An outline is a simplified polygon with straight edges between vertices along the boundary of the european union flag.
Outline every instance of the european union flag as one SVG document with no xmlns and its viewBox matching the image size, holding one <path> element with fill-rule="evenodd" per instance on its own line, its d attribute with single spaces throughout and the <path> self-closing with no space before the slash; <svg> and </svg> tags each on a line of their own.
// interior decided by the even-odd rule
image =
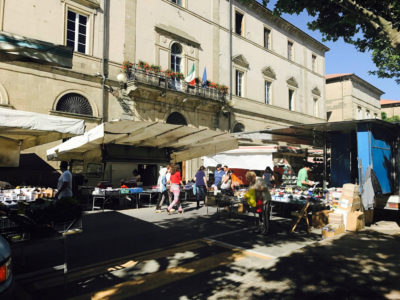
<svg viewBox="0 0 400 300">
<path fill-rule="evenodd" d="M 207 77 L 206 67 L 204 67 L 203 75 L 202 77 L 202 81 L 203 85 L 202 85 L 204 89 L 206 87 Z"/>
</svg>

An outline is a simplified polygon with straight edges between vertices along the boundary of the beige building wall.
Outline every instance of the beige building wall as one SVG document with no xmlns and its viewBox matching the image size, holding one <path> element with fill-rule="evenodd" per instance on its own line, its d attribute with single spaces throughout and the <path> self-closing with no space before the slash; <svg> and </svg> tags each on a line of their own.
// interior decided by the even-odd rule
<svg viewBox="0 0 400 300">
<path fill-rule="evenodd" d="M 384 106 L 382 105 L 381 111 L 386 113 L 388 119 L 394 116 L 400 116 L 400 106 L 392 106 L 386 105 Z"/>
<path fill-rule="evenodd" d="M 324 122 L 326 118 L 325 97 L 325 53 L 329 49 L 286 21 L 276 17 L 255 2 L 248 7 L 241 5 L 239 1 L 233 1 L 232 23 L 235 28 L 235 11 L 243 14 L 243 35 L 232 34 L 233 62 L 230 58 L 229 1 L 221 0 L 204 0 L 200 1 L 184 0 L 182 7 L 167 0 L 109 0 L 109 7 L 104 8 L 104 0 L 32 0 L 10 1 L 0 0 L 0 30 L 27 37 L 62 45 L 66 45 L 67 12 L 71 10 L 87 17 L 87 49 L 85 53 L 74 52 L 72 70 L 30 62 L 0 62 L 0 105 L 17 109 L 86 119 L 87 130 L 104 121 L 125 118 L 150 121 L 154 120 L 165 121 L 172 112 L 180 112 L 191 126 L 203 126 L 222 131 L 232 130 L 238 122 L 248 131 L 306 123 Z M 136 63 L 142 60 L 166 69 L 171 67 L 171 47 L 176 41 L 182 45 L 182 72 L 186 75 L 194 63 L 196 75 L 201 78 L 205 67 L 207 71 L 208 80 L 229 86 L 232 71 L 232 102 L 219 102 L 192 96 L 185 102 L 187 95 L 183 92 L 172 92 L 162 97 L 160 90 L 142 86 L 124 98 L 111 93 L 109 87 L 118 90 L 117 75 L 124 60 Z M 59 99 L 68 93 L 76 93 L 86 98 L 93 111 L 91 116 L 56 111 Z M 235 95 L 235 69 L 244 72 L 242 98 Z M 271 83 L 270 104 L 265 104 L 265 80 Z M 270 30 L 269 49 L 264 48 L 264 27 Z M 103 53 L 105 64 L 105 78 L 106 88 L 104 94 L 102 89 Z M 293 57 L 288 59 L 288 40 L 293 44 Z M 293 91 L 292 111 L 289 110 L 289 89 Z M 366 99 L 366 104 L 370 105 L 374 101 Z M 130 113 L 124 109 L 123 104 L 130 109 Z M 104 41 L 108 44 L 103 50 Z"/>
<path fill-rule="evenodd" d="M 384 93 L 383 92 L 357 76 L 353 74 L 338 74 L 337 76 L 333 75 L 327 75 L 326 94 L 326 108 L 328 116 L 328 121 L 333 122 L 364 119 L 381 118 L 380 96 Z"/>
</svg>

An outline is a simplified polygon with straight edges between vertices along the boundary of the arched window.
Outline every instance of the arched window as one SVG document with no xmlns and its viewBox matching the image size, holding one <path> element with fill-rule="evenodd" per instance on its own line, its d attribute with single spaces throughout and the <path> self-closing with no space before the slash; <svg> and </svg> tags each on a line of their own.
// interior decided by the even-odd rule
<svg viewBox="0 0 400 300">
<path fill-rule="evenodd" d="M 241 123 L 236 123 L 233 129 L 233 133 L 240 132 L 244 132 L 245 130 L 245 128 L 243 124 Z"/>
<path fill-rule="evenodd" d="M 58 111 L 66 112 L 71 113 L 85 115 L 93 116 L 93 111 L 91 106 L 88 100 L 83 96 L 79 94 L 75 93 L 70 93 L 61 97 L 57 104 L 56 109 Z"/>
<path fill-rule="evenodd" d="M 171 70 L 174 72 L 181 72 L 182 51 L 182 48 L 180 44 L 178 43 L 174 43 L 171 48 Z"/>
<path fill-rule="evenodd" d="M 184 116 L 181 114 L 177 112 L 172 112 L 168 117 L 166 121 L 166 123 L 170 124 L 179 125 L 187 125 L 187 122 Z"/>
</svg>

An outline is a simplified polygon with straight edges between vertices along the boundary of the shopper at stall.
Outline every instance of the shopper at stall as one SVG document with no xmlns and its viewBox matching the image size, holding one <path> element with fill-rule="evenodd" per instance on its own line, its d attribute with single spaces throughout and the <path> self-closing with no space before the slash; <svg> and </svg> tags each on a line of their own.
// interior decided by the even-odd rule
<svg viewBox="0 0 400 300">
<path fill-rule="evenodd" d="M 232 171 L 231 170 L 227 170 L 227 172 L 222 178 L 221 189 L 221 193 L 225 195 L 233 195 L 232 175 Z"/>
<path fill-rule="evenodd" d="M 313 186 L 315 182 L 308 180 L 308 173 L 311 169 L 311 165 L 312 166 L 309 162 L 305 162 L 304 166 L 303 168 L 299 170 L 297 178 L 297 186 L 302 188 L 306 188 L 309 186 Z"/>
<path fill-rule="evenodd" d="M 61 161 L 60 165 L 60 169 L 62 172 L 58 180 L 57 189 L 57 193 L 55 194 L 55 198 L 58 199 L 69 197 L 73 197 L 72 188 L 72 175 L 71 173 L 68 169 L 68 162 L 66 161 Z"/>
<path fill-rule="evenodd" d="M 172 192 L 170 190 L 171 184 L 170 180 L 171 174 L 171 166 L 169 165 L 167 165 L 166 181 L 167 195 L 168 193 L 169 204 L 173 203 L 172 202 Z"/>
<path fill-rule="evenodd" d="M 161 213 L 161 208 L 163 203 L 166 198 L 169 198 L 168 195 L 166 184 L 167 182 L 166 176 L 167 172 L 167 168 L 165 167 L 166 168 L 161 168 L 159 172 L 158 185 L 158 193 L 159 191 L 158 198 L 156 208 L 156 213 Z"/>
<path fill-rule="evenodd" d="M 268 188 L 263 179 L 257 177 L 255 171 L 248 171 L 245 176 L 247 181 L 249 182 L 249 192 L 251 191 L 250 195 L 256 199 L 251 199 L 256 202 L 255 210 L 258 215 L 256 229 L 254 230 L 258 233 L 264 234 L 268 233 L 270 225 L 270 212 L 271 196 Z"/>
<path fill-rule="evenodd" d="M 268 166 L 267 166 L 262 177 L 269 189 L 270 188 L 272 187 L 272 182 L 274 179 L 273 173 L 272 169 Z"/>
<path fill-rule="evenodd" d="M 214 182 L 213 187 L 216 189 L 220 189 L 221 182 L 222 178 L 225 173 L 223 169 L 221 164 L 217 164 L 216 169 L 214 172 Z"/>
<path fill-rule="evenodd" d="M 208 188 L 206 175 L 204 171 L 205 169 L 204 165 L 203 167 L 202 165 L 196 173 L 195 176 L 196 191 L 197 209 L 201 208 L 200 207 L 200 201 L 201 201 L 205 202 L 206 192 Z"/>
<path fill-rule="evenodd" d="M 178 206 L 178 212 L 183 214 L 183 210 L 181 204 L 179 200 L 180 190 L 180 186 L 184 187 L 181 178 L 180 170 L 178 165 L 172 165 L 171 168 L 171 172 L 170 181 L 171 185 L 170 190 L 173 194 L 174 198 L 173 202 L 169 205 L 167 209 L 167 213 L 169 214 L 171 213 L 171 209 L 176 205 Z"/>
</svg>

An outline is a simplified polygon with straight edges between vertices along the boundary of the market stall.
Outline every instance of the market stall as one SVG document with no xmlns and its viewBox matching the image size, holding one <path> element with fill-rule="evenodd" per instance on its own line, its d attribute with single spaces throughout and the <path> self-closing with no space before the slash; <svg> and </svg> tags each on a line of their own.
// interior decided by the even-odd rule
<svg viewBox="0 0 400 300">
<path fill-rule="evenodd" d="M 0 163 L 1 167 L 8 166 L 18 167 L 20 151 L 39 145 L 44 144 L 64 138 L 82 134 L 85 128 L 84 120 L 80 120 L 42 114 L 37 113 L 0 108 Z M 19 239 L 27 239 L 27 232 L 35 231 L 37 223 L 24 214 L 31 208 L 31 203 L 35 203 L 38 199 L 53 198 L 55 191 L 49 188 L 27 187 L 5 188 L 0 189 L 0 209 L 3 213 L 0 225 L 0 232 L 8 239 L 12 241 Z M 23 226 L 20 224 L 27 225 L 29 222 L 31 226 Z M 25 232 L 21 233 L 22 227 Z M 13 231 L 16 231 L 14 236 Z"/>
<path fill-rule="evenodd" d="M 113 187 L 118 187 L 121 177 L 128 176 L 132 169 L 125 169 L 125 173 L 117 171 L 126 167 L 127 163 L 141 164 L 143 173 L 147 177 L 151 177 L 153 181 L 143 185 L 148 186 L 156 184 L 159 166 L 174 162 L 179 162 L 189 159 L 199 157 L 205 154 L 215 154 L 227 150 L 237 148 L 237 140 L 228 133 L 213 130 L 203 127 L 196 127 L 181 125 L 168 124 L 161 122 L 135 121 L 128 120 L 116 120 L 101 124 L 82 135 L 73 138 L 47 151 L 48 160 L 82 161 L 84 173 L 88 175 L 88 167 L 92 164 L 100 164 L 102 178 L 97 178 L 97 181 L 104 180 L 111 182 Z M 96 184 L 87 176 L 91 186 Z"/>
</svg>

